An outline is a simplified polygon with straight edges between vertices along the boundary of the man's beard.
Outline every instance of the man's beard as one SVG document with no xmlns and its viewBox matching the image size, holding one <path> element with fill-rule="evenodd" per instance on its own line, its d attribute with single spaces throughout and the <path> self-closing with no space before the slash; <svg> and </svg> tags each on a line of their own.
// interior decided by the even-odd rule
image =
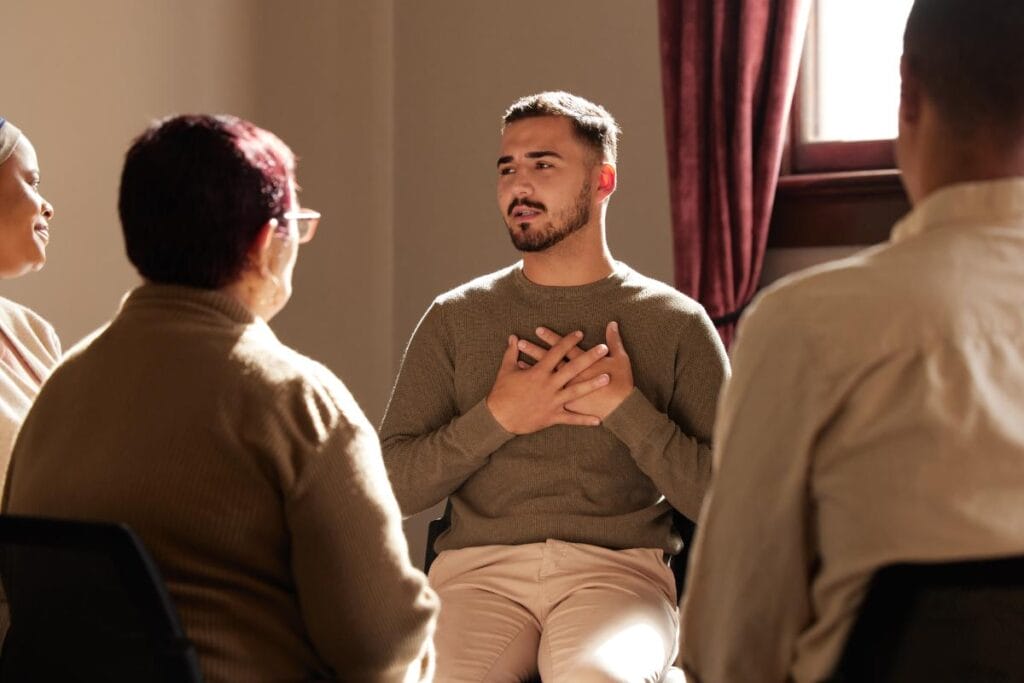
<svg viewBox="0 0 1024 683">
<path fill-rule="evenodd" d="M 516 225 L 506 223 L 514 247 L 521 252 L 539 252 L 547 250 L 586 225 L 590 220 L 590 212 L 591 189 L 589 179 L 583 185 L 574 205 L 562 212 L 559 216 L 551 218 L 546 229 L 540 230 L 531 227 L 524 231 Z M 510 203 L 508 214 L 517 206 L 525 206 L 547 211 L 543 204 L 522 199 Z M 513 220 L 510 215 L 509 220 Z"/>
</svg>

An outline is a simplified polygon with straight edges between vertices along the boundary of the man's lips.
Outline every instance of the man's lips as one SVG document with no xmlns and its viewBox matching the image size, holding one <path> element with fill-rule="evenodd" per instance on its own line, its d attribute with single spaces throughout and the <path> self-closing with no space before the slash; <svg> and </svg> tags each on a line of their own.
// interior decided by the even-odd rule
<svg viewBox="0 0 1024 683">
<path fill-rule="evenodd" d="M 48 225 L 44 224 L 38 224 L 34 226 L 34 233 L 41 237 L 44 243 L 48 243 L 49 239 L 49 230 Z"/>
<path fill-rule="evenodd" d="M 535 203 L 520 199 L 512 202 L 509 207 L 508 212 L 509 216 L 519 222 L 528 222 L 540 215 L 545 210 L 543 205 L 539 203 Z"/>
</svg>

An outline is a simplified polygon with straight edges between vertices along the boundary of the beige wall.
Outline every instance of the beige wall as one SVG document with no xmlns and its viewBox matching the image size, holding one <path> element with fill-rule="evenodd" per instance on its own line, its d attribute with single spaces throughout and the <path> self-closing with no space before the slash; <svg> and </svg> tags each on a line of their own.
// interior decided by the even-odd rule
<svg viewBox="0 0 1024 683">
<path fill-rule="evenodd" d="M 39 273 L 0 283 L 0 294 L 30 305 L 54 323 L 66 345 L 109 318 L 123 292 L 137 281 L 123 254 L 116 212 L 117 185 L 123 153 L 132 137 L 151 119 L 173 111 L 213 109 L 252 113 L 254 100 L 250 75 L 251 27 L 236 20 L 247 0 L 219 0 L 208 5 L 200 0 L 94 0 L 90 2 L 55 2 L 44 0 L 4 0 L 0 21 L 0 51 L 3 76 L 0 80 L 0 113 L 21 127 L 37 147 L 43 178 L 42 191 L 56 207 L 47 267 Z"/>
<path fill-rule="evenodd" d="M 517 97 L 547 89 L 567 89 L 607 106 L 625 130 L 620 144 L 619 187 L 609 208 L 609 239 L 614 254 L 650 276 L 671 278 L 669 222 L 655 0 L 518 0 L 514 4 L 473 0 L 399 0 L 396 10 L 396 171 L 395 330 L 399 339 L 409 334 L 433 296 L 472 277 L 504 266 L 517 259 L 501 222 L 495 199 L 495 165 L 501 114 Z"/>
<path fill-rule="evenodd" d="M 116 213 L 118 177 L 124 152 L 131 140 L 151 119 L 178 111 L 233 112 L 274 130 L 300 154 L 299 179 L 304 188 L 302 200 L 327 216 L 315 241 L 301 252 L 294 299 L 273 325 L 285 341 L 326 363 L 345 379 L 374 421 L 381 417 L 392 374 L 391 302 L 392 298 L 391 88 L 393 83 L 391 2 L 302 1 L 302 13 L 285 0 L 5 0 L 0 18 L 0 52 L 4 66 L 0 113 L 21 126 L 39 149 L 44 192 L 56 207 L 48 264 L 42 272 L 0 284 L 0 294 L 34 307 L 55 325 L 66 346 L 109 318 L 123 293 L 139 281 L 124 255 Z"/>
<path fill-rule="evenodd" d="M 866 248 L 871 245 L 854 246 L 849 246 L 782 248 L 772 248 L 767 250 L 764 259 L 759 287 L 765 287 L 788 274 L 826 262 L 848 257 Z"/>
<path fill-rule="evenodd" d="M 257 24 L 258 72 L 254 84 L 262 124 L 283 136 L 300 156 L 298 175 L 303 203 L 325 214 L 314 241 L 303 247 L 296 276 L 293 300 L 272 324 L 284 341 L 325 364 L 342 377 L 375 425 L 379 423 L 391 387 L 394 342 L 392 330 L 393 272 L 393 78 L 392 3 L 388 0 L 359 1 L 317 0 L 260 0 L 262 8 Z"/>
<path fill-rule="evenodd" d="M 273 325 L 286 342 L 327 364 L 344 379 L 374 422 L 379 423 L 402 350 L 419 316 L 435 295 L 472 277 L 516 260 L 494 204 L 494 165 L 500 114 L 516 97 L 543 89 L 566 88 L 606 105 L 622 123 L 619 187 L 608 213 L 613 254 L 654 277 L 670 279 L 671 269 L 655 0 L 520 0 L 514 4 L 483 0 L 4 0 L 0 36 L 4 73 L 0 112 L 27 130 L 40 152 L 45 193 L 57 207 L 47 268 L 40 273 L 0 284 L 0 293 L 34 307 L 53 322 L 67 345 L 111 317 L 121 294 L 138 281 L 124 257 L 116 214 L 117 181 L 124 149 L 150 119 L 177 111 L 225 111 L 242 115 L 278 133 L 299 153 L 303 203 L 326 214 L 316 240 L 302 250 L 293 300 Z M 426 515 L 408 522 L 412 557 L 422 559 Z"/>
</svg>

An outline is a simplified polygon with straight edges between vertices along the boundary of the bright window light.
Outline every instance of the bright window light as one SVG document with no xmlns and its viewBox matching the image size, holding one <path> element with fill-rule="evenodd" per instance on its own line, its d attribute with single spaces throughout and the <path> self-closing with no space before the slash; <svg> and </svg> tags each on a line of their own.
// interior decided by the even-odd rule
<svg viewBox="0 0 1024 683">
<path fill-rule="evenodd" d="M 803 93 L 804 132 L 806 142 L 880 140 L 896 138 L 900 82 L 899 71 L 903 31 L 913 0 L 817 0 L 814 16 L 810 26 L 804 66 Z"/>
</svg>

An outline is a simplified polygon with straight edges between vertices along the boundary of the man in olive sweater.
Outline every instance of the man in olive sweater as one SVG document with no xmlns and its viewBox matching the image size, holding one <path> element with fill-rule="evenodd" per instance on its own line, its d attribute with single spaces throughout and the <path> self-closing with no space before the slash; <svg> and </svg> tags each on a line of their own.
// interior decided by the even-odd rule
<svg viewBox="0 0 1024 683">
<path fill-rule="evenodd" d="M 616 183 L 617 124 L 604 108 L 570 94 L 554 92 L 522 98 L 505 113 L 498 164 L 498 205 L 523 262 L 477 279 L 435 299 L 410 340 L 382 427 L 384 460 L 403 514 L 415 514 L 450 496 L 453 524 L 435 545 L 440 552 L 429 577 L 443 604 L 437 632 L 438 681 L 521 680 L 539 671 L 547 683 L 568 680 L 657 680 L 674 658 L 678 623 L 675 589 L 665 558 L 681 551 L 681 538 L 672 525 L 670 505 L 695 520 L 711 473 L 710 438 L 719 388 L 729 371 L 724 349 L 701 306 L 665 284 L 646 278 L 611 257 L 605 238 L 605 212 Z"/>
</svg>

